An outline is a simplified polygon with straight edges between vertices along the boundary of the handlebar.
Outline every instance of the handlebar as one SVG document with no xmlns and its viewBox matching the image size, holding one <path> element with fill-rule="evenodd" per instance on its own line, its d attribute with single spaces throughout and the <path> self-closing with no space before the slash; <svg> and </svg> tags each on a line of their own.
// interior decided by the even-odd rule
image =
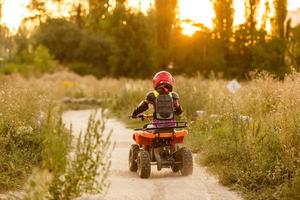
<svg viewBox="0 0 300 200">
<path fill-rule="evenodd" d="M 153 115 L 150 115 L 141 114 L 137 115 L 137 118 L 139 118 L 143 121 L 146 119 L 150 121 L 153 119 Z M 131 116 L 130 116 L 131 118 L 133 117 Z"/>
<path fill-rule="evenodd" d="M 147 119 L 148 120 L 152 120 L 153 119 L 153 115 L 148 115 L 140 114 L 142 115 L 138 115 L 137 117 L 143 119 L 141 120 Z"/>
</svg>

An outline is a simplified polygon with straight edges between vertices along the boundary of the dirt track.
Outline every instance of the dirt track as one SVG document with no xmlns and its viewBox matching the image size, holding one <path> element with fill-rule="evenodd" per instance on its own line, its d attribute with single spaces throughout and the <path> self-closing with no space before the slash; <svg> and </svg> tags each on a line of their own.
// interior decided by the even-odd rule
<svg viewBox="0 0 300 200">
<path fill-rule="evenodd" d="M 132 142 L 132 130 L 125 128 L 124 124 L 114 119 L 107 120 L 107 127 L 105 128 L 113 130 L 113 138 L 116 142 L 116 147 L 112 156 L 112 163 L 111 172 L 109 178 L 111 185 L 104 199 L 111 200 L 184 200 L 234 200 L 241 199 L 237 194 L 218 184 L 218 182 L 215 178 L 208 174 L 205 168 L 195 164 L 193 175 L 186 177 L 181 177 L 179 173 L 173 174 L 170 169 L 163 169 L 159 173 L 153 165 L 151 175 L 149 179 L 140 179 L 135 172 L 134 174 L 128 170 L 127 160 L 129 147 Z M 83 110 L 81 111 L 68 111 L 63 114 L 63 119 L 66 124 L 72 123 L 74 134 L 77 135 L 82 130 L 86 128 L 88 119 L 92 111 L 88 110 Z M 83 198 L 85 199 L 100 199 L 98 196 Z"/>
</svg>

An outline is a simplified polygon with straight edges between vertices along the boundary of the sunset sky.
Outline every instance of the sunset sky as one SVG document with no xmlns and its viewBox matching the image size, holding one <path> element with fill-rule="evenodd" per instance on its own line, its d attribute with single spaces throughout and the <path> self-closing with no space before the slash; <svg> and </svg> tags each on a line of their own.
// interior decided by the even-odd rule
<svg viewBox="0 0 300 200">
<path fill-rule="evenodd" d="M 210 0 L 179 0 L 179 18 L 182 20 L 186 19 L 190 19 L 196 23 L 202 23 L 209 27 L 212 27 L 212 19 L 214 16 L 213 7 Z M 3 11 L 3 17 L 2 22 L 8 25 L 11 30 L 14 31 L 17 29 L 22 19 L 27 15 L 26 6 L 30 0 L 4 0 Z M 240 0 L 234 0 L 235 10 L 235 24 L 239 24 L 244 22 L 244 1 Z M 130 6 L 137 9 L 141 8 L 145 13 L 149 7 L 151 1 L 153 2 L 154 0 L 142 0 L 140 5 L 139 0 L 127 0 Z M 300 7 L 300 0 L 289 0 L 288 10 L 295 10 Z M 195 31 L 195 27 L 187 24 L 183 24 L 182 26 L 184 30 L 182 31 L 186 34 L 191 34 Z M 260 13 L 262 14 L 264 11 L 264 6 L 261 6 Z M 264 5 L 264 0 L 262 0 L 262 5 Z"/>
</svg>

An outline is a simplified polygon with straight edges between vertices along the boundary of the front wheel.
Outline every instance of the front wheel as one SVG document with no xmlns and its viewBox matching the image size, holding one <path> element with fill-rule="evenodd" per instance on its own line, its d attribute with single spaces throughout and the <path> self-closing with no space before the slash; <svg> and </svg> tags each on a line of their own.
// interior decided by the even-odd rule
<svg viewBox="0 0 300 200">
<path fill-rule="evenodd" d="M 137 170 L 139 177 L 144 178 L 148 178 L 150 177 L 151 169 L 151 165 L 150 156 L 148 152 L 144 150 L 143 150 L 139 152 L 137 158 L 137 165 L 138 169 Z"/>
</svg>

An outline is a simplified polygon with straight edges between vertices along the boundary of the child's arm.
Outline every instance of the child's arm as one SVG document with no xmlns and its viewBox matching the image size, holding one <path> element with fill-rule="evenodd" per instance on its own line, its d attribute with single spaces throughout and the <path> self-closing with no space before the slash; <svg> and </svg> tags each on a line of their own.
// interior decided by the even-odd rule
<svg viewBox="0 0 300 200">
<path fill-rule="evenodd" d="M 176 100 L 174 104 L 175 110 L 174 108 L 174 113 L 175 115 L 179 115 L 182 114 L 183 111 L 181 105 L 180 105 L 178 100 Z"/>
<path fill-rule="evenodd" d="M 175 92 L 174 91 L 172 96 L 174 100 L 174 113 L 175 115 L 179 115 L 182 114 L 183 111 L 181 106 L 179 102 L 179 95 Z"/>
<path fill-rule="evenodd" d="M 154 92 L 149 92 L 146 97 L 146 99 L 141 102 L 138 106 L 139 107 L 135 108 L 132 114 L 132 117 L 134 118 L 138 117 L 136 116 L 146 111 L 147 109 L 148 111 L 149 105 L 150 104 L 152 104 L 153 100 L 155 97 L 153 93 Z"/>
<path fill-rule="evenodd" d="M 139 107 L 135 108 L 132 114 L 132 117 L 135 118 L 140 114 L 147 110 L 149 107 L 148 102 L 145 100 L 144 100 L 137 106 Z"/>
</svg>

